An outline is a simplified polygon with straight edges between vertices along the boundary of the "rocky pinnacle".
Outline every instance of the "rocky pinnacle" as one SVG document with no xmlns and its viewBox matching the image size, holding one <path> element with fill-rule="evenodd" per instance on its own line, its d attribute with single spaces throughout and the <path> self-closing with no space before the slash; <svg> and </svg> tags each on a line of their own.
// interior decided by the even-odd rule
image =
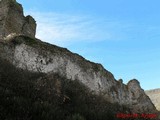
<svg viewBox="0 0 160 120">
<path fill-rule="evenodd" d="M 16 0 L 1 0 L 0 3 L 0 38 L 3 38 L 9 35 L 10 34 L 22 34 L 33 38 L 35 37 L 36 29 L 36 23 L 34 19 L 30 16 L 24 16 L 23 11 L 22 5 L 16 2 Z"/>
</svg>

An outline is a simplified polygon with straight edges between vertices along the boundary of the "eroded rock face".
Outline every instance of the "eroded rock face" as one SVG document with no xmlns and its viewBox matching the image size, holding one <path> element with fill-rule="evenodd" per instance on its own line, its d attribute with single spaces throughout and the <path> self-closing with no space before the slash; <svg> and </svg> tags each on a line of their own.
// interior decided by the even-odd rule
<svg viewBox="0 0 160 120">
<path fill-rule="evenodd" d="M 133 110 L 136 111 L 145 110 L 145 112 L 146 112 L 152 109 L 155 109 L 155 107 L 149 98 L 145 93 L 144 90 L 140 87 L 140 83 L 136 80 L 134 79 L 130 81 L 129 82 L 127 85 L 127 86 L 129 90 L 129 96 L 133 97 L 131 99 L 133 107 L 134 105 Z"/>
<path fill-rule="evenodd" d="M 23 13 L 22 6 L 13 0 L 2 0 L 0 3 L 0 34 L 2 37 L 6 37 L 6 35 L 16 32 L 17 35 L 13 34 L 14 35 L 9 36 L 10 40 L 6 42 L 0 42 L 0 57 L 10 62 L 14 65 L 19 68 L 26 69 L 30 71 L 40 72 L 47 73 L 58 73 L 59 75 L 72 80 L 78 80 L 87 86 L 91 90 L 98 94 L 102 94 L 107 100 L 113 103 L 117 103 L 119 104 L 126 105 L 132 109 L 132 111 L 137 113 L 148 112 L 148 113 L 156 111 L 155 107 L 152 103 L 148 96 L 147 97 L 143 90 L 140 86 L 139 82 L 135 79 L 130 81 L 127 85 L 123 84 L 123 80 L 118 81 L 114 78 L 113 74 L 108 71 L 104 69 L 102 65 L 91 62 L 76 54 L 72 53 L 66 49 L 53 45 L 48 44 L 40 41 L 41 40 L 34 39 L 35 31 L 36 24 L 33 18 L 29 16 L 24 18 Z"/>
<path fill-rule="evenodd" d="M 58 47 L 57 46 L 44 43 L 38 40 L 34 40 L 37 42 L 33 42 L 34 39 L 29 40 L 27 44 L 25 41 L 30 38 L 27 38 L 24 36 L 18 36 L 20 37 L 15 37 L 10 43 L 6 43 L 0 44 L 0 56 L 9 61 L 17 67 L 31 71 L 47 73 L 58 73 L 59 75 L 72 80 L 79 80 L 93 91 L 97 93 L 98 94 L 103 94 L 106 99 L 107 100 L 113 103 L 117 103 L 122 105 L 126 105 L 131 108 L 132 111 L 138 113 L 136 112 L 142 113 L 146 112 L 149 113 L 154 112 L 156 111 L 155 107 L 152 103 L 148 96 L 145 94 L 144 90 L 140 87 L 140 83 L 135 79 L 129 81 L 127 85 L 123 84 L 123 80 L 118 81 L 114 78 L 113 74 L 108 71 L 104 69 L 102 65 L 91 62 L 86 60 L 82 57 L 76 54 L 71 53 L 71 52 L 66 49 Z M 15 40 L 16 41 L 24 41 L 21 43 L 16 44 Z"/>
<path fill-rule="evenodd" d="M 26 18 L 23 14 L 23 9 L 21 5 L 16 2 L 16 0 L 1 0 L 0 3 L 0 38 L 3 38 L 9 35 L 10 34 L 14 33 L 19 34 L 23 34 L 27 36 L 34 37 L 35 37 L 36 27 L 36 23 L 34 19 L 30 16 L 26 16 Z"/>
</svg>

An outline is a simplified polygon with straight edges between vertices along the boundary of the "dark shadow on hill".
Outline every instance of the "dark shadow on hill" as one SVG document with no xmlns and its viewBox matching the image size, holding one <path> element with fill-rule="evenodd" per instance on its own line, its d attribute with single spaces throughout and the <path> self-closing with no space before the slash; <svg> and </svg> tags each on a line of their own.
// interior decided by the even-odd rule
<svg viewBox="0 0 160 120">
<path fill-rule="evenodd" d="M 6 61 L 0 59 L 0 120 L 119 120 L 116 116 L 117 113 L 130 113 L 130 110 L 125 106 L 121 106 L 117 104 L 112 104 L 106 101 L 103 97 L 95 95 L 94 93 L 89 92 L 88 88 L 82 84 L 75 80 L 75 81 L 68 80 L 59 76 L 58 74 L 51 74 L 33 73 L 19 69 L 15 68 L 14 66 L 10 64 Z"/>
</svg>

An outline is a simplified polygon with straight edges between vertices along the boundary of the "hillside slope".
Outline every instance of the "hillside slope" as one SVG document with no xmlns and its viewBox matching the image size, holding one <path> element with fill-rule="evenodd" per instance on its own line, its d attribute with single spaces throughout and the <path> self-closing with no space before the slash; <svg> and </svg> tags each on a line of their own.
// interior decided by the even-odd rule
<svg viewBox="0 0 160 120">
<path fill-rule="evenodd" d="M 120 112 L 121 113 L 128 113 L 131 111 L 127 107 L 116 104 L 112 104 L 108 102 L 101 96 L 94 95 L 94 94 L 89 92 L 88 88 L 87 88 L 82 84 L 77 81 L 72 81 L 62 77 L 57 74 L 51 74 L 35 73 L 20 69 L 16 68 L 8 62 L 4 61 L 0 59 L 0 120 L 58 120 L 118 120 L 115 115 Z"/>
<path fill-rule="evenodd" d="M 66 49 L 40 41 L 40 40 L 21 35 L 13 38 L 7 41 L 2 41 L 0 44 L 0 57 L 3 59 L 8 61 L 15 66 L 22 69 L 27 70 L 34 72 L 47 73 L 56 73 L 63 77 L 67 79 L 74 80 L 78 80 L 86 86 L 92 91 L 98 94 L 102 94 L 106 100 L 112 103 L 118 103 L 121 105 L 126 105 L 133 109 L 131 111 L 140 113 L 145 112 L 156 112 L 156 110 L 149 98 L 145 93 L 143 89 L 140 87 L 140 83 L 135 79 L 128 82 L 126 86 L 122 81 L 118 81 L 114 78 L 113 74 L 106 70 L 99 64 L 94 63 L 86 60 L 82 57 L 76 54 L 72 53 Z"/>
<path fill-rule="evenodd" d="M 128 106 L 120 105 L 116 103 L 111 103 L 107 101 L 104 97 L 100 95 L 96 95 L 92 92 L 90 92 L 88 88 L 78 81 L 77 80 L 73 81 L 62 77 L 57 74 L 52 73 L 48 74 L 33 72 L 29 72 L 29 71 L 16 68 L 8 62 L 0 59 L 0 120 L 59 120 L 121 120 L 125 117 L 122 115 L 118 117 L 116 115 L 120 113 L 128 115 L 133 115 L 132 110 Z M 143 117 L 135 117 L 134 119 L 130 117 L 124 119 L 131 120 L 150 120 Z"/>
<path fill-rule="evenodd" d="M 71 107 L 73 109 L 69 112 L 76 110 L 74 108 L 78 109 L 76 105 L 83 101 L 85 106 L 83 110 L 79 108 L 78 112 L 82 114 L 85 118 L 89 119 L 83 111 L 88 110 L 94 112 L 98 114 L 98 111 L 101 111 L 99 117 L 96 119 L 105 118 L 105 111 L 108 111 L 108 108 L 112 110 L 110 106 L 116 109 L 123 108 L 122 105 L 128 108 L 127 112 L 138 113 L 156 113 L 157 111 L 155 107 L 149 98 L 141 87 L 139 82 L 135 79 L 131 80 L 125 85 L 122 80 L 116 80 L 111 72 L 107 70 L 100 64 L 94 63 L 85 59 L 81 56 L 77 54 L 71 52 L 65 48 L 58 47 L 58 46 L 43 42 L 40 40 L 35 38 L 36 28 L 36 24 L 34 20 L 31 16 L 25 17 L 23 14 L 23 7 L 14 0 L 0 0 L 0 8 L 3 12 L 0 11 L 0 15 L 2 19 L 0 22 L 0 59 L 9 63 L 16 68 L 19 72 L 14 73 L 12 69 L 12 73 L 7 73 L 9 69 L 2 67 L 0 75 L 2 81 L 2 87 L 4 86 L 3 92 L 5 92 L 4 96 L 6 96 L 4 100 L 2 98 L 2 103 L 6 104 L 5 102 L 8 98 L 7 95 L 7 91 L 12 97 L 7 102 L 7 106 L 3 107 L 3 104 L 2 105 L 1 110 L 5 112 L 5 107 L 9 106 L 8 102 L 14 105 L 10 108 L 13 110 L 16 105 L 20 104 L 18 110 L 26 111 L 26 109 L 33 110 L 27 107 L 29 103 L 33 107 L 32 101 L 38 101 L 43 103 L 39 97 L 37 99 L 35 91 L 43 89 L 37 94 L 46 99 L 43 100 L 48 102 L 44 105 L 50 106 L 50 102 L 56 101 L 57 97 L 47 96 L 51 94 L 54 96 L 58 94 L 63 98 L 57 102 L 61 103 L 63 99 L 71 99 L 68 95 L 62 94 L 63 90 L 61 92 L 61 82 L 55 80 L 59 79 L 65 81 L 79 82 L 78 86 L 75 85 L 78 88 L 80 85 L 85 86 L 85 91 L 81 92 L 82 91 L 77 91 L 77 93 L 74 93 L 76 101 L 72 100 L 75 104 Z M 79 97 L 87 94 L 88 92 L 103 97 L 102 103 L 93 102 L 94 100 L 90 99 L 90 95 L 85 98 L 79 98 Z M 52 112 L 53 106 L 44 111 Z M 33 73 L 40 74 L 40 77 L 35 78 Z M 14 97 L 14 94 L 19 94 L 16 96 L 21 96 L 18 99 Z M 74 85 L 73 86 L 73 90 L 70 90 L 71 94 L 75 91 Z M 58 78 L 54 77 L 54 76 L 50 78 L 50 75 L 58 75 Z M 9 92 L 5 87 L 12 88 Z M 21 102 L 27 105 L 21 107 Z M 43 106 L 34 109 L 41 110 Z M 92 111 L 92 107 L 95 107 L 96 111 Z M 29 99 L 28 95 L 29 96 L 33 96 L 33 99 Z M 12 90 L 16 90 L 12 96 Z M 122 107 L 114 107 L 115 104 Z M 22 70 L 25 74 L 21 73 L 19 70 Z M 105 109 L 104 112 L 98 109 Z M 49 84 L 45 83 L 50 80 Z M 22 74 L 22 76 L 18 75 L 18 73 Z M 89 102 L 85 102 L 88 98 Z M 112 119 L 114 115 L 112 111 Z M 57 109 L 63 110 L 58 107 Z M 26 70 L 29 73 L 25 73 Z M 46 79 L 43 75 L 46 75 Z M 75 96 L 78 93 L 79 96 Z M 15 79 L 12 81 L 13 77 Z M 19 87 L 17 85 L 20 83 Z M 49 87 L 44 87 L 47 85 Z M 35 99 L 33 94 L 35 94 Z M 27 101 L 24 99 L 26 97 Z M 3 82 L 7 82 L 4 84 Z M 77 101 L 78 97 L 79 101 Z M 101 102 L 101 98 L 99 101 Z M 9 113 L 13 115 L 13 113 Z M 95 118 L 94 114 L 92 114 Z"/>
<path fill-rule="evenodd" d="M 144 92 L 150 97 L 150 98 L 153 103 L 157 109 L 158 110 L 160 111 L 160 89 L 155 89 L 151 90 L 148 90 Z"/>
</svg>

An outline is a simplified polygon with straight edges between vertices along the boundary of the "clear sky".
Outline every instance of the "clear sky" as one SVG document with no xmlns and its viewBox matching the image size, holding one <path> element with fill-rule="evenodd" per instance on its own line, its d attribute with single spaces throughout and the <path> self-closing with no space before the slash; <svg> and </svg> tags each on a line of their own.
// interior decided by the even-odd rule
<svg viewBox="0 0 160 120">
<path fill-rule="evenodd" d="M 89 60 L 97 63 L 101 63 L 105 68 L 113 73 L 116 79 L 122 78 L 124 83 L 126 83 L 131 79 L 135 78 L 139 80 L 143 89 L 147 90 L 148 89 L 160 88 L 160 6 L 160 0 L 16 0 L 23 5 L 25 14 L 29 14 L 33 16 L 36 20 L 38 25 L 37 28 L 37 37 L 44 41 L 64 47 L 66 47 L 73 52 L 77 53 Z"/>
</svg>

